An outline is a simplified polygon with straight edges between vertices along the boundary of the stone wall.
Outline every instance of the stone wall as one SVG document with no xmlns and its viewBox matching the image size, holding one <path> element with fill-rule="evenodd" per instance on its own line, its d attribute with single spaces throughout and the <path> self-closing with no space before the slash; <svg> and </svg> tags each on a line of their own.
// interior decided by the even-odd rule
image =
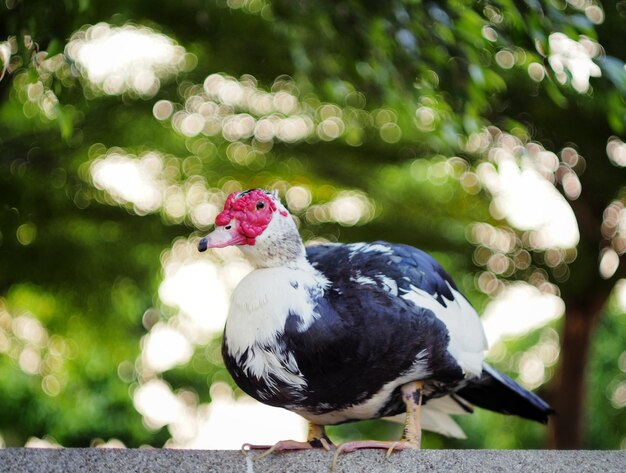
<svg viewBox="0 0 626 473">
<path fill-rule="evenodd" d="M 255 452 L 245 455 L 237 451 L 212 451 L 157 449 L 20 449 L 0 449 L 0 472 L 65 473 L 84 472 L 97 473 L 112 472 L 116 473 L 135 472 L 148 473 L 183 472 L 211 473 L 330 472 L 333 453 L 320 451 L 294 452 L 276 454 L 254 461 Z M 481 472 L 488 471 L 529 473 L 534 472 L 626 472 L 626 451 L 557 451 L 537 450 L 533 451 L 457 450 L 432 450 L 395 452 L 388 461 L 384 451 L 369 450 L 340 455 L 335 472 L 383 472 L 387 473 L 434 472 Z"/>
</svg>

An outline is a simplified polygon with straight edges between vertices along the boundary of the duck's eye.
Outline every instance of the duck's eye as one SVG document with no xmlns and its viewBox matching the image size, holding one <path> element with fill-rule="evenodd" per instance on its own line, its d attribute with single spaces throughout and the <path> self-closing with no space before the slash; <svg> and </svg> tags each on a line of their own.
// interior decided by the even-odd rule
<svg viewBox="0 0 626 473">
<path fill-rule="evenodd" d="M 265 207 L 265 203 L 262 201 L 258 201 L 256 205 L 256 209 L 259 210 L 263 209 Z"/>
</svg>

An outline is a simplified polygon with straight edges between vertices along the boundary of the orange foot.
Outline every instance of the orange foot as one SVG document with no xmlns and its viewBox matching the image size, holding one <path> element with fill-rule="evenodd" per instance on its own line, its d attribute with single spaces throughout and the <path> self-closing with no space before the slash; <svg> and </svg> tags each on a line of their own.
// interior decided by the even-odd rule
<svg viewBox="0 0 626 473">
<path fill-rule="evenodd" d="M 360 449 L 383 449 L 387 450 L 386 456 L 388 459 L 394 451 L 398 451 L 406 449 L 420 449 L 419 443 L 406 440 L 396 441 L 385 441 L 363 440 L 361 441 L 353 441 L 344 443 L 338 446 L 333 457 L 332 468 L 334 472 L 338 458 L 341 453 L 350 453 Z"/>
<path fill-rule="evenodd" d="M 328 451 L 336 447 L 330 441 L 325 438 L 321 438 L 319 439 L 314 439 L 308 442 L 303 442 L 292 440 L 284 440 L 277 442 L 274 446 L 264 445 L 244 444 L 241 449 L 244 454 L 250 450 L 267 450 L 261 454 L 254 457 L 253 460 L 258 460 L 276 452 L 290 451 L 295 450 L 304 450 L 322 448 Z"/>
</svg>

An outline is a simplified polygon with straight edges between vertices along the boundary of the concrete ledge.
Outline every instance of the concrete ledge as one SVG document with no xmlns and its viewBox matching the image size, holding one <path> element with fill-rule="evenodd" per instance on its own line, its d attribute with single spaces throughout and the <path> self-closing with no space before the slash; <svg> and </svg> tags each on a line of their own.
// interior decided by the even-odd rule
<svg viewBox="0 0 626 473">
<path fill-rule="evenodd" d="M 329 472 L 333 453 L 318 451 L 296 452 L 276 454 L 257 461 L 251 461 L 257 453 L 249 453 L 247 457 L 237 451 L 212 451 L 157 449 L 20 449 L 0 449 L 0 472 L 40 473 L 109 472 L 121 473 L 126 472 L 156 473 L 182 472 L 215 473 Z M 559 451 L 537 450 L 533 451 L 481 450 L 433 450 L 397 452 L 387 461 L 383 451 L 370 451 L 340 455 L 336 472 L 443 472 L 447 473 L 495 471 L 502 472 L 621 472 L 626 472 L 626 451 Z"/>
</svg>

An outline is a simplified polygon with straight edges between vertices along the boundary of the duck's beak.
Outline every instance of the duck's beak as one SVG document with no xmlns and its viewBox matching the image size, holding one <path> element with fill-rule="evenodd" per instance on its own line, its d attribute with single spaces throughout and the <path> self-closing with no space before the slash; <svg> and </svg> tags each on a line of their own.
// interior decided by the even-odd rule
<svg viewBox="0 0 626 473">
<path fill-rule="evenodd" d="M 246 237 L 242 235 L 238 232 L 237 225 L 230 223 L 228 225 L 216 227 L 214 231 L 209 234 L 205 237 L 201 239 L 198 245 L 198 251 L 203 252 L 210 248 L 223 248 L 228 246 L 245 244 L 247 242 Z"/>
</svg>

